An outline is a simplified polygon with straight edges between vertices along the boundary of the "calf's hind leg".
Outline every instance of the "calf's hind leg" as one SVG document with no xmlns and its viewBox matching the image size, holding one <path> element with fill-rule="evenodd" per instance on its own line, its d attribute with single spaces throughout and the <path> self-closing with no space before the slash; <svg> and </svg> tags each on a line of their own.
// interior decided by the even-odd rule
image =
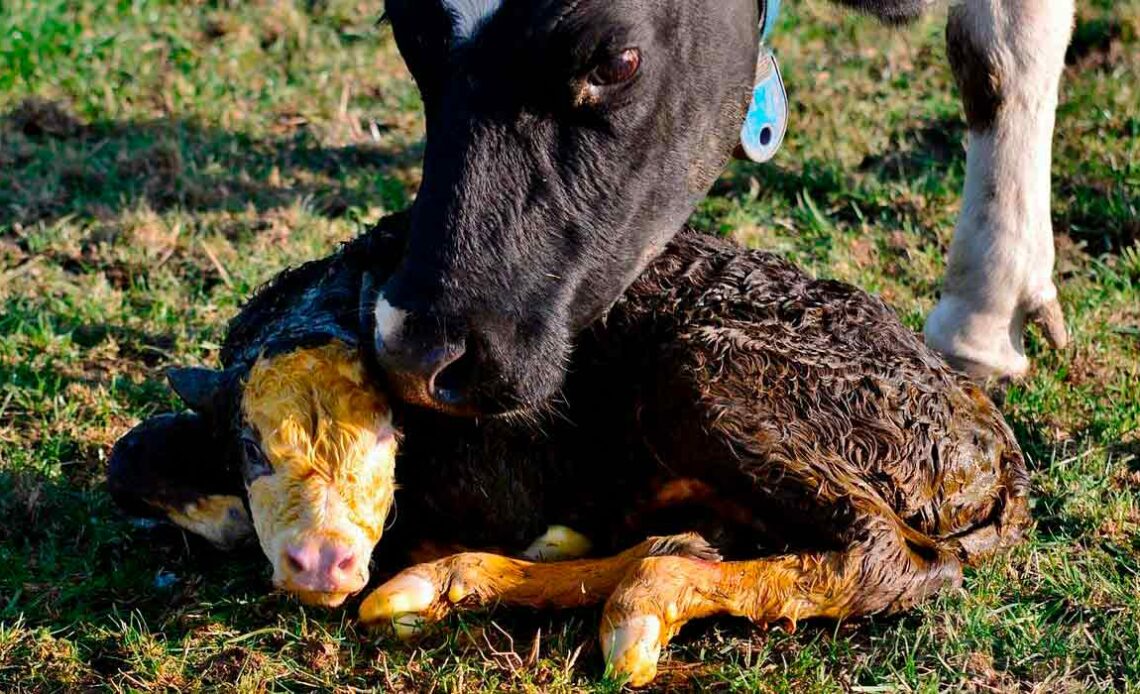
<svg viewBox="0 0 1140 694">
<path fill-rule="evenodd" d="M 926 341 L 956 366 L 974 376 L 1021 375 L 1029 368 L 1022 339 L 1027 322 L 1038 323 L 1050 344 L 1060 348 L 1068 342 L 1053 279 L 1054 252 L 1050 205 L 1052 145 L 1059 86 L 1074 15 L 1073 0 L 954 0 L 948 13 L 947 52 L 964 101 L 969 133 L 966 182 L 962 209 L 950 250 L 941 301 L 926 324 Z"/>
<path fill-rule="evenodd" d="M 216 437 L 209 423 L 196 413 L 155 416 L 139 425 L 120 440 L 112 452 L 108 473 L 108 489 L 118 505 L 129 514 L 168 521 L 224 549 L 232 548 L 254 537 L 254 530 L 244 503 L 239 474 L 226 466 L 228 451 Z"/>
<path fill-rule="evenodd" d="M 655 678 L 660 653 L 686 621 L 725 614 L 740 616 L 761 624 L 817 617 L 838 619 L 899 610 L 961 580 L 961 566 L 957 559 L 926 545 L 917 547 L 909 543 L 905 533 L 883 528 L 871 535 L 871 540 L 846 551 L 795 555 L 751 561 L 714 563 L 683 557 L 655 557 L 642 560 L 614 590 L 607 603 L 602 620 L 600 638 L 608 672 L 634 686 L 645 686 Z"/>
</svg>

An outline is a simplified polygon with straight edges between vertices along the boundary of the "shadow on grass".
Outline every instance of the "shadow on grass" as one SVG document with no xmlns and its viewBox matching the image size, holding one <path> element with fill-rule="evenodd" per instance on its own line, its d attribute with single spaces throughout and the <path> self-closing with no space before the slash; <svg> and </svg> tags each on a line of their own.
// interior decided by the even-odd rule
<svg viewBox="0 0 1140 694">
<path fill-rule="evenodd" d="M 171 614 L 192 605 L 222 603 L 242 595 L 261 596 L 268 590 L 264 560 L 255 547 L 246 552 L 222 553 L 172 527 L 136 528 L 114 508 L 103 491 L 78 488 L 62 480 L 52 480 L 38 471 L 17 469 L 0 472 L 0 563 L 0 576 L 0 622 L 22 615 L 27 625 L 52 627 L 136 613 L 151 625 L 165 624 Z"/>
<path fill-rule="evenodd" d="M 965 171 L 965 125 L 954 118 L 943 118 L 901 131 L 892 137 L 892 144 L 880 153 L 866 155 L 860 165 L 848 170 L 836 161 L 829 159 L 800 159 L 793 168 L 736 161 L 714 187 L 713 195 L 746 196 L 756 187 L 765 195 L 778 197 L 791 206 L 798 205 L 805 194 L 827 210 L 830 220 L 856 226 L 866 222 L 873 224 L 893 224 L 902 219 L 924 219 L 924 214 L 908 197 L 896 195 L 881 185 L 902 182 L 915 184 L 926 193 L 944 194 L 959 189 Z"/>
<path fill-rule="evenodd" d="M 105 359 L 95 359 L 88 363 L 72 363 L 62 358 L 35 365 L 19 359 L 0 365 L 0 379 L 10 387 L 45 398 L 59 397 L 71 383 L 112 388 L 120 385 L 127 386 L 127 405 L 140 407 L 153 400 L 156 394 L 155 388 L 136 384 L 116 384 L 115 379 L 119 376 L 137 369 L 139 364 L 149 369 L 174 361 L 173 351 L 176 347 L 176 338 L 172 333 L 152 332 L 101 321 L 84 321 L 54 312 L 33 297 L 19 297 L 0 303 L 0 330 L 11 335 L 33 332 L 40 337 L 68 335 L 77 346 L 89 350 L 113 340 L 118 346 L 118 354 L 109 362 Z M 157 388 L 166 389 L 162 384 L 156 384 Z"/>
<path fill-rule="evenodd" d="M 230 683 L 248 659 L 295 658 L 305 667 L 320 667 L 307 661 L 305 645 L 325 631 L 342 634 L 345 641 L 333 646 L 331 658 L 342 646 L 357 655 L 339 676 L 368 681 L 376 676 L 371 668 L 383 650 L 400 662 L 410 651 L 388 637 L 352 626 L 355 599 L 342 610 L 302 609 L 292 598 L 271 592 L 267 562 L 256 545 L 233 553 L 219 552 L 202 541 L 169 526 L 140 527 L 119 513 L 105 493 L 45 477 L 39 470 L 0 470 L 0 623 L 18 623 L 29 630 L 42 628 L 76 641 L 83 682 L 93 684 L 139 671 L 140 635 L 154 634 L 162 645 L 183 647 L 188 658 L 206 657 L 198 674 L 209 682 Z M 505 667 L 517 668 L 528 653 L 523 648 L 539 637 L 548 652 L 553 647 L 565 662 L 581 657 L 581 666 L 595 677 L 602 676 L 596 644 L 596 610 L 565 614 L 514 612 L 449 620 L 447 627 L 420 643 L 421 655 L 436 653 L 445 660 L 457 650 L 487 652 L 508 658 Z M 301 626 L 282 626 L 283 615 Z M 20 666 L 36 656 L 29 653 L 16 663 Z"/>
<path fill-rule="evenodd" d="M 1119 254 L 1140 242 L 1140 219 L 1136 215 L 1140 208 L 1140 187 L 1132 186 L 1120 181 L 1102 180 L 1062 180 L 1057 187 L 1060 205 L 1055 207 L 1055 229 L 1058 234 L 1063 233 L 1079 243 L 1083 243 L 1088 253 L 1094 256 L 1109 254 Z"/>
<path fill-rule="evenodd" d="M 909 202 L 876 192 L 859 181 L 859 177 L 869 177 L 880 183 L 932 181 L 936 187 L 951 186 L 954 194 L 959 194 L 965 176 L 967 133 L 964 122 L 956 118 L 941 118 L 900 132 L 892 138 L 892 145 L 882 152 L 867 155 L 857 168 L 847 171 L 834 161 L 814 159 L 804 160 L 795 168 L 737 162 L 716 185 L 712 195 L 747 195 L 755 181 L 765 194 L 778 196 L 791 205 L 797 204 L 799 196 L 806 194 L 818 202 L 828 201 L 834 221 L 856 225 L 862 222 L 853 205 L 872 223 L 884 223 L 907 216 L 919 216 L 908 208 Z M 1056 231 L 1083 245 L 1090 255 L 1118 254 L 1140 241 L 1140 220 L 1135 213 L 1140 207 L 1140 189 L 1119 178 L 1085 176 L 1072 170 L 1054 177 L 1054 218 Z M 854 204 L 833 204 L 839 200 Z"/>
<path fill-rule="evenodd" d="M 302 201 L 324 217 L 342 217 L 352 208 L 380 204 L 393 209 L 405 207 L 407 193 L 395 175 L 416 165 L 422 155 L 418 146 L 396 151 L 366 144 L 324 148 L 306 128 L 287 136 L 256 138 L 173 117 L 144 121 L 105 121 L 82 123 L 54 103 L 30 99 L 0 118 L 0 229 L 18 224 L 49 222 L 68 216 L 103 219 L 144 204 L 157 211 L 179 208 L 191 211 L 243 211 L 251 206 L 260 211 L 282 207 Z"/>
</svg>

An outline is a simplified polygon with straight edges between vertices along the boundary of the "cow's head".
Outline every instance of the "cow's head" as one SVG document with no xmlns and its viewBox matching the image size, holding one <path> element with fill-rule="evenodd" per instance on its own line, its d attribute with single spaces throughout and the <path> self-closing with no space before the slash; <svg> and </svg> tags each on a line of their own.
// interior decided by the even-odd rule
<svg viewBox="0 0 1140 694">
<path fill-rule="evenodd" d="M 195 369 L 173 371 L 170 378 L 176 390 L 194 410 L 208 414 L 233 386 L 239 388 L 240 412 L 234 415 L 240 431 L 241 467 L 256 535 L 274 570 L 274 585 L 314 605 L 336 607 L 368 584 L 370 556 L 381 538 L 393 500 L 396 445 L 390 409 L 384 396 L 371 386 L 357 349 L 337 342 L 260 359 L 239 383 L 226 372 Z"/>
<path fill-rule="evenodd" d="M 559 389 L 573 336 L 604 313 L 682 225 L 715 180 L 736 143 L 755 74 L 758 39 L 757 0 L 387 0 L 387 10 L 400 49 L 421 90 L 428 120 L 423 184 L 412 212 L 410 239 L 401 266 L 371 291 L 377 356 L 397 393 L 407 401 L 459 413 L 490 413 L 536 405 Z"/>
</svg>

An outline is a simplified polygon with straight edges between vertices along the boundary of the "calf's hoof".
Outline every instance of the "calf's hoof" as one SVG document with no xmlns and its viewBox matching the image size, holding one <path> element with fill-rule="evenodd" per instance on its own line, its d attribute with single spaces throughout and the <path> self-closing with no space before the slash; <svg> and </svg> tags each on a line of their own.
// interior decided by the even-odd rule
<svg viewBox="0 0 1140 694">
<path fill-rule="evenodd" d="M 542 536 L 537 539 L 523 552 L 523 558 L 538 562 L 558 562 L 579 559 L 588 555 L 592 546 L 590 539 L 566 526 L 551 526 Z"/>
<path fill-rule="evenodd" d="M 643 687 L 651 684 L 656 677 L 663 646 L 661 620 L 652 615 L 640 615 L 627 618 L 615 624 L 603 619 L 600 640 L 606 664 L 606 675 L 633 687 Z"/>
<path fill-rule="evenodd" d="M 390 625 L 399 638 L 408 639 L 421 635 L 431 625 L 442 620 L 457 607 L 474 608 L 490 604 L 498 594 L 501 581 L 507 580 L 516 572 L 510 560 L 496 555 L 477 553 L 465 553 L 418 565 L 402 572 L 372 592 L 361 604 L 358 615 L 362 623 L 375 626 Z"/>
<path fill-rule="evenodd" d="M 386 624 L 391 626 L 396 636 L 402 640 L 409 640 L 423 633 L 429 621 L 426 615 L 432 611 L 440 597 L 435 587 L 427 578 L 405 572 L 389 581 L 373 592 L 362 604 L 359 609 L 359 618 L 362 623 L 377 626 Z"/>
<path fill-rule="evenodd" d="M 600 627 L 600 642 L 608 676 L 633 687 L 642 687 L 651 684 L 657 675 L 659 661 L 664 649 L 681 628 L 691 617 L 691 611 L 709 604 L 704 591 L 715 582 L 723 566 L 716 561 L 694 560 L 685 557 L 665 556 L 645 559 L 629 572 L 611 594 L 605 606 Z"/>
</svg>

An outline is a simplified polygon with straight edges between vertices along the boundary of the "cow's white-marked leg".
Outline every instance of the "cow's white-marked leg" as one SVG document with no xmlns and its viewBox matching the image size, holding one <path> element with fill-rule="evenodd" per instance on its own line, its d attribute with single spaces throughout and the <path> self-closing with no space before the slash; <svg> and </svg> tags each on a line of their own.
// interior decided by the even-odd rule
<svg viewBox="0 0 1140 694">
<path fill-rule="evenodd" d="M 1052 143 L 1059 84 L 1074 17 L 1074 0 L 955 0 L 950 8 L 946 47 L 964 101 L 969 131 L 967 170 L 963 206 L 950 250 L 942 300 L 926 322 L 926 342 L 958 367 L 976 377 L 1024 375 L 1029 365 L 1024 352 L 1023 335 L 1028 322 L 1038 323 L 1053 347 L 1065 347 L 1067 336 L 1053 278 L 1054 252 L 1051 217 L 1051 175 Z"/>
</svg>

